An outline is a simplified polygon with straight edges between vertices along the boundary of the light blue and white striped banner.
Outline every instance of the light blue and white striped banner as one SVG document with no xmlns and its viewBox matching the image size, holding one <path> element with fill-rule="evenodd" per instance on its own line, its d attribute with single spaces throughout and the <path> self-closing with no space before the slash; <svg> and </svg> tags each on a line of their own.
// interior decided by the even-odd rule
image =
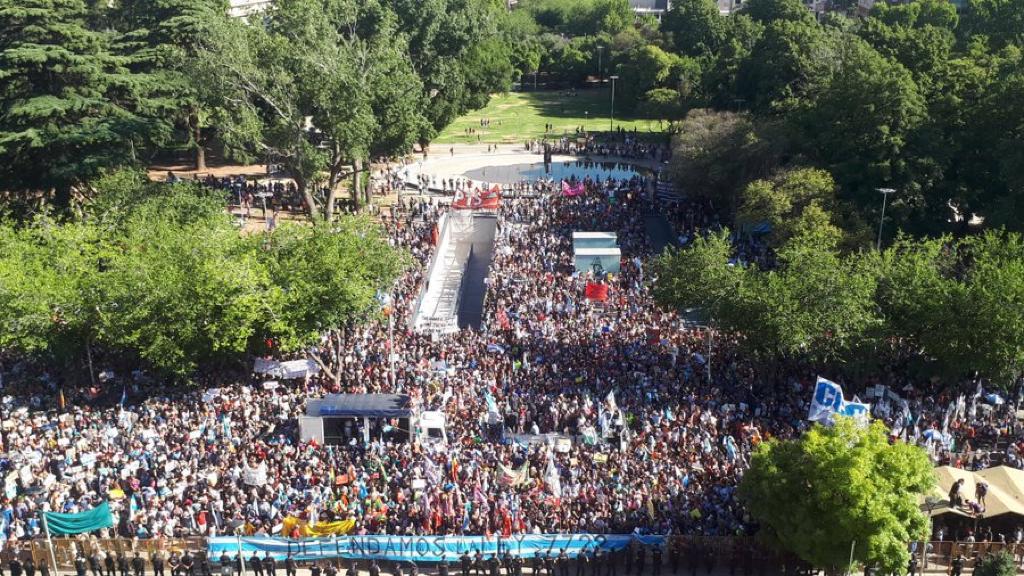
<svg viewBox="0 0 1024 576">
<path fill-rule="evenodd" d="M 529 558 L 539 553 L 557 555 L 563 550 L 571 559 L 583 552 L 596 550 L 613 551 L 623 549 L 636 537 L 631 535 L 573 534 L 554 534 L 550 535 L 517 535 L 508 537 L 492 536 L 408 536 L 386 535 L 347 536 L 295 539 L 272 537 L 216 537 L 208 539 L 208 557 L 215 560 L 226 552 L 232 559 L 239 551 L 247 560 L 255 551 L 262 558 L 268 551 L 276 560 L 283 560 L 290 554 L 297 560 L 308 560 L 341 558 L 345 559 L 431 562 L 456 561 L 465 551 L 472 555 L 479 551 L 486 557 L 495 554 L 501 556 L 507 552 L 514 556 Z M 643 536 L 642 541 L 648 545 L 661 545 L 665 538 L 661 536 Z"/>
</svg>

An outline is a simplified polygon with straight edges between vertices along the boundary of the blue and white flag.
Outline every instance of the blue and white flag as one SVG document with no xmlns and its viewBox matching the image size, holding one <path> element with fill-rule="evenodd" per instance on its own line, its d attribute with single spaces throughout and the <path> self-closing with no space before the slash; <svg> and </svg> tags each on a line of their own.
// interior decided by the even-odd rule
<svg viewBox="0 0 1024 576">
<path fill-rule="evenodd" d="M 844 403 L 842 388 L 836 383 L 818 376 L 815 391 L 811 403 L 808 418 L 808 420 L 826 423 L 831 422 L 833 414 L 841 411 Z"/>
<path fill-rule="evenodd" d="M 859 402 L 859 398 L 855 396 L 851 402 L 844 402 L 839 412 L 841 415 L 853 418 L 859 422 L 865 424 L 869 421 L 870 408 L 870 404 Z"/>
</svg>

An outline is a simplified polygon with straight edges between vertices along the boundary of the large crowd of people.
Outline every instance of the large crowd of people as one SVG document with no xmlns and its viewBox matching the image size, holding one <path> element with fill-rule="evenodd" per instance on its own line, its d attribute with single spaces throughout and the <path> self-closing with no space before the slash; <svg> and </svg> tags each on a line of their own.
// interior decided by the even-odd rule
<svg viewBox="0 0 1024 576">
<path fill-rule="evenodd" d="M 118 522 L 99 535 L 143 538 L 235 534 L 298 536 L 302 525 L 352 519 L 353 534 L 515 534 L 585 532 L 730 536 L 751 534 L 753 526 L 734 493 L 754 447 L 768 438 L 791 438 L 803 430 L 817 367 L 796 364 L 767 374 L 737 351 L 735 337 L 692 326 L 653 303 L 645 214 L 658 209 L 643 177 L 622 181 L 584 179 L 584 193 L 565 196 L 557 186 L 539 186 L 537 197 L 505 199 L 498 210 L 496 244 L 488 278 L 483 328 L 444 335 L 413 333 L 405 323 L 425 282 L 425 270 L 434 250 L 434 225 L 445 208 L 428 198 L 404 198 L 396 212 L 380 214 L 392 243 L 410 250 L 417 263 L 393 286 L 392 299 L 397 326 L 391 338 L 386 321 L 347 326 L 322 345 L 338 347 L 334 380 L 321 373 L 302 380 L 267 382 L 257 376 L 229 383 L 212 376 L 209 384 L 190 391 L 167 391 L 137 375 L 110 387 L 121 402 L 88 401 L 29 378 L 3 383 L 0 538 L 10 545 L 41 535 L 40 511 L 79 512 L 109 500 Z M 911 385 L 895 368 L 871 385 L 887 385 L 874 414 L 889 421 L 896 437 L 928 444 L 937 461 L 968 465 L 993 459 L 992 439 L 1011 439 L 998 460 L 1021 465 L 1024 443 L 1011 402 L 987 403 L 970 382 L 959 390 L 928 391 Z M 409 394 L 415 407 L 446 412 L 448 444 L 396 441 L 385 426 L 370 442 L 335 446 L 300 441 L 296 423 L 308 400 L 331 392 Z M 575 271 L 571 233 L 590 230 L 615 231 L 622 254 L 620 272 L 597 275 Z M 707 205 L 682 203 L 668 214 L 679 235 L 691 238 L 719 225 Z M 770 257 L 761 246 L 737 241 L 744 262 L 760 262 Z M 592 286 L 603 287 L 601 298 L 586 297 Z M 392 376 L 388 351 L 399 357 Z"/>
</svg>

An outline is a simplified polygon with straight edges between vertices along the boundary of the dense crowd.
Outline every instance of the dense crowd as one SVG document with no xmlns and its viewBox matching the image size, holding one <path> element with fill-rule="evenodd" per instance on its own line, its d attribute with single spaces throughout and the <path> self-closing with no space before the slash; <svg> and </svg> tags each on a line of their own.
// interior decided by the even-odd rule
<svg viewBox="0 0 1024 576">
<path fill-rule="evenodd" d="M 394 339 L 386 322 L 347 326 L 325 337 L 323 348 L 339 349 L 330 378 L 324 372 L 304 380 L 265 383 L 259 378 L 170 396 L 143 378 L 125 379 L 119 395 L 131 399 L 108 407 L 76 395 L 59 411 L 56 386 L 5 384 L 2 410 L 4 498 L 0 507 L 0 537 L 12 543 L 40 534 L 39 511 L 78 512 L 108 499 L 119 521 L 102 535 L 146 537 L 245 533 L 296 536 L 300 524 L 352 519 L 352 534 L 494 534 L 571 532 L 742 535 L 753 529 L 734 492 L 754 446 L 770 437 L 792 437 L 803 430 L 816 367 L 795 365 L 767 374 L 738 352 L 733 337 L 690 326 L 652 302 L 645 214 L 655 209 L 644 178 L 584 182 L 585 193 L 567 197 L 554 185 L 539 186 L 539 197 L 507 199 L 500 206 L 494 256 L 487 283 L 483 329 L 442 336 L 413 333 L 404 322 L 422 289 L 442 207 L 428 200 L 408 198 L 381 220 L 392 243 L 410 250 L 417 262 L 393 288 Z M 927 443 L 939 461 L 970 452 L 982 439 L 1012 438 L 1004 459 L 1020 465 L 1024 446 L 1009 402 L 991 406 L 977 392 L 912 393 L 894 370 L 883 381 L 900 394 L 883 394 L 875 413 L 892 424 L 894 436 Z M 392 425 L 376 429 L 371 442 L 329 447 L 299 440 L 296 423 L 308 399 L 332 392 L 399 392 L 409 394 L 418 409 L 443 410 L 448 416 L 448 445 L 397 441 Z M 615 231 L 622 251 L 621 272 L 600 275 L 575 272 L 571 234 L 581 230 Z M 706 206 L 686 203 L 669 214 L 679 234 L 692 237 L 718 225 Z M 586 298 L 589 286 L 607 286 L 606 299 Z M 386 355 L 392 350 L 400 357 L 393 378 Z"/>
</svg>

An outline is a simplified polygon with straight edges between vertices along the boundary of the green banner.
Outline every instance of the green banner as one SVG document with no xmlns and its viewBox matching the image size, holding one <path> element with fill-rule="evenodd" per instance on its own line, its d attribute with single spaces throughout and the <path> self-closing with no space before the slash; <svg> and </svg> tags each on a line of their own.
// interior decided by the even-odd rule
<svg viewBox="0 0 1024 576">
<path fill-rule="evenodd" d="M 108 502 L 104 501 L 101 505 L 89 511 L 73 514 L 46 512 L 44 516 L 46 527 L 51 534 L 64 535 L 79 534 L 113 526 L 114 523 Z"/>
</svg>

